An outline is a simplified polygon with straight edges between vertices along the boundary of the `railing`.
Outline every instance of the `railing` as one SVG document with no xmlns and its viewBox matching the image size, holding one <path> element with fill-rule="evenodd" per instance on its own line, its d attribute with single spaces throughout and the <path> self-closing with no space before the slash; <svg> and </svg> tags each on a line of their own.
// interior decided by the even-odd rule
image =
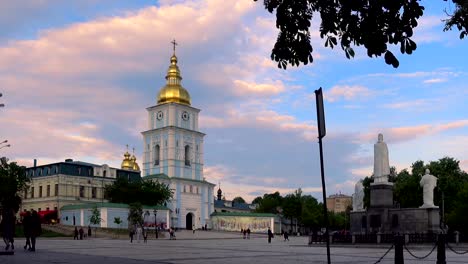
<svg viewBox="0 0 468 264">
<path fill-rule="evenodd" d="M 409 243 L 433 243 L 437 241 L 437 234 L 433 233 L 422 234 L 416 233 L 414 234 L 409 234 Z"/>
</svg>

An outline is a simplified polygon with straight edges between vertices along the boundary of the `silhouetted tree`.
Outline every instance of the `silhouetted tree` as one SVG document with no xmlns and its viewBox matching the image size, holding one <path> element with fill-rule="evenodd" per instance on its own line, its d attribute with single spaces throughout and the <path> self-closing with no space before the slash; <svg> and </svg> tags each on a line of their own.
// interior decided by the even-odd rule
<svg viewBox="0 0 468 264">
<path fill-rule="evenodd" d="M 389 45 L 398 45 L 402 54 L 410 54 L 417 49 L 417 44 L 412 40 L 414 28 L 418 27 L 418 20 L 423 14 L 424 8 L 418 0 L 400 0 L 362 1 L 340 0 L 331 1 L 323 0 L 263 0 L 266 9 L 271 13 L 276 12 L 276 27 L 280 30 L 270 58 L 278 63 L 278 67 L 286 69 L 287 65 L 298 66 L 302 63 L 306 65 L 313 62 L 312 52 L 313 48 L 310 41 L 310 29 L 312 17 L 319 15 L 321 20 L 320 29 L 320 37 L 325 40 L 324 46 L 332 48 L 339 45 L 349 60 L 355 55 L 353 48 L 363 46 L 366 50 L 369 57 L 378 57 L 384 55 L 386 63 L 396 68 L 399 66 L 399 61 L 389 49 Z M 455 26 L 460 32 L 460 40 L 467 36 L 468 20 L 468 0 L 451 0 L 453 4 L 453 14 L 448 13 L 444 31 L 450 30 Z"/>
<path fill-rule="evenodd" d="M 27 190 L 30 179 L 26 175 L 26 168 L 23 166 L 19 166 L 16 162 L 12 162 L 8 163 L 8 159 L 4 157 L 0 159 L 0 206 L 4 209 L 12 209 L 17 213 L 22 202 L 21 194 L 23 194 L 25 190 Z"/>
</svg>

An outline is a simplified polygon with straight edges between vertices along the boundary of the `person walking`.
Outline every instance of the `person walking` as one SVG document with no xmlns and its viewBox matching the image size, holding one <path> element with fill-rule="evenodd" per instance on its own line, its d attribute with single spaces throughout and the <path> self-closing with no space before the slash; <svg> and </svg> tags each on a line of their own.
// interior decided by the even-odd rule
<svg viewBox="0 0 468 264">
<path fill-rule="evenodd" d="M 78 236 L 79 233 L 77 228 L 75 225 L 74 236 L 74 240 L 78 240 L 79 239 Z"/>
<path fill-rule="evenodd" d="M 247 230 L 247 239 L 250 239 L 250 235 L 251 231 L 249 227 Z"/>
<path fill-rule="evenodd" d="M 84 235 L 84 231 L 82 227 L 80 227 L 79 232 L 80 240 L 83 240 Z"/>
<path fill-rule="evenodd" d="M 192 225 L 192 229 L 194 235 L 195 233 L 195 225 Z"/>
<path fill-rule="evenodd" d="M 142 232 L 142 230 L 141 226 L 137 226 L 136 231 L 137 238 L 137 242 L 140 243 L 141 236 Z"/>
<path fill-rule="evenodd" d="M 31 215 L 30 211 L 27 211 L 23 219 L 23 230 L 26 241 L 24 248 L 24 250 L 31 249 Z"/>
<path fill-rule="evenodd" d="M 38 211 L 33 210 L 31 214 L 30 228 L 31 234 L 31 247 L 30 251 L 33 251 L 33 253 L 36 249 L 36 238 L 41 235 L 42 231 L 41 225 L 40 218 L 37 212 Z"/>
<path fill-rule="evenodd" d="M 148 230 L 149 229 L 145 228 L 143 230 L 143 236 L 144 242 L 146 245 L 147 241 L 148 235 Z"/>
<path fill-rule="evenodd" d="M 89 239 L 90 237 L 91 239 L 92 233 L 92 231 L 90 226 L 88 226 L 88 230 L 87 231 Z"/>
<path fill-rule="evenodd" d="M 289 241 L 289 236 L 287 232 L 284 232 L 283 237 L 284 237 L 284 241 L 287 241 L 285 240 Z"/>
<path fill-rule="evenodd" d="M 5 250 L 9 250 L 10 246 L 13 251 L 14 249 L 14 245 L 15 223 L 15 215 L 13 209 L 5 209 L 2 211 L 2 215 L 1 228 L 3 236 L 3 240 L 6 246 L 5 245 Z"/>
<path fill-rule="evenodd" d="M 129 232 L 130 242 L 133 243 L 134 233 L 133 227 L 130 227 Z"/>
<path fill-rule="evenodd" d="M 271 240 L 274 236 L 270 228 L 268 228 L 268 243 L 271 243 Z"/>
</svg>

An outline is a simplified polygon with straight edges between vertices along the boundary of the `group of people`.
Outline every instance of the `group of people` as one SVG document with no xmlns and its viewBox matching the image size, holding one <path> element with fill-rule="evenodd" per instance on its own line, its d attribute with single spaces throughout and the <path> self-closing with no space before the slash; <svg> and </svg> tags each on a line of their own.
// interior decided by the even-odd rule
<svg viewBox="0 0 468 264">
<path fill-rule="evenodd" d="M 41 235 L 42 231 L 41 225 L 40 218 L 36 210 L 32 210 L 26 212 L 22 222 L 23 226 L 23 230 L 26 242 L 23 249 L 35 252 L 36 249 L 36 238 Z M 5 244 L 5 250 L 14 250 L 14 244 L 15 228 L 16 220 L 15 213 L 13 209 L 7 209 L 2 211 L 1 216 L 2 216 L 1 227 L 0 229 L 2 233 L 3 240 Z"/>
<path fill-rule="evenodd" d="M 146 243 L 147 243 L 148 233 L 148 229 L 142 227 L 138 225 L 136 227 L 130 228 L 129 233 L 130 238 L 130 242 L 133 243 L 134 237 L 136 234 L 136 239 L 139 244 L 142 236 L 143 238 L 143 242 Z"/>
<path fill-rule="evenodd" d="M 82 239 L 86 236 L 85 235 L 83 227 L 80 227 L 79 231 L 78 229 L 75 225 L 74 236 L 74 240 L 84 240 Z M 87 236 L 89 237 L 93 236 L 92 235 L 91 227 L 89 226 L 88 225 Z"/>
<path fill-rule="evenodd" d="M 248 229 L 241 229 L 241 234 L 243 234 L 243 239 L 250 239 L 250 235 L 251 231 L 250 228 L 246 228 Z"/>
</svg>

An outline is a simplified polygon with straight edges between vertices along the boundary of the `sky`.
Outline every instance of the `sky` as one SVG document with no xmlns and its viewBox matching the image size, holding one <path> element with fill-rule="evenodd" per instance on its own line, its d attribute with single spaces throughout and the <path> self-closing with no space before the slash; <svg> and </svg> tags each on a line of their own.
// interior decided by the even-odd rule
<svg viewBox="0 0 468 264">
<path fill-rule="evenodd" d="M 212 0 L 98 0 L 21 0 L 0 2 L 0 91 L 5 108 L 0 108 L 0 141 L 7 139 L 12 147 L 0 149 L 0 155 L 27 167 L 37 158 L 39 165 L 62 161 L 67 158 L 119 167 L 128 143 L 134 149 L 141 165 L 143 141 L 141 132 L 148 129 L 146 108 L 155 105 L 157 93 L 165 84 L 165 76 L 172 51 L 171 40 L 176 39 L 179 44 L 176 51 L 183 79 L 182 84 L 190 93 L 193 107 L 201 109 L 199 125 L 205 136 L 204 175 L 208 181 L 219 185 L 228 200 L 240 195 L 249 202 L 257 196 L 277 191 L 284 195 L 299 188 L 321 200 L 322 193 L 314 90 L 323 87 L 327 134 L 323 141 L 327 194 L 352 194 L 356 181 L 373 173 L 373 145 L 381 132 L 389 150 L 390 164 L 400 171 L 419 159 L 427 162 L 450 156 L 460 161 L 461 168 L 468 172 L 468 81 L 467 40 L 460 40 L 457 31 L 443 32 L 444 9 L 453 11 L 453 6 L 444 1 L 421 1 L 426 10 L 414 35 L 419 48 L 411 55 L 401 55 L 396 47 L 392 47 L 401 63 L 397 70 L 385 64 L 383 58 L 368 58 L 364 49 L 356 48 L 356 58 L 347 60 L 342 50 L 325 48 L 317 30 L 320 21 L 314 17 L 312 25 L 313 64 L 281 70 L 269 58 L 278 32 L 275 26 L 275 16 L 265 10 L 262 3 L 249 0 L 228 1 Z"/>
</svg>

